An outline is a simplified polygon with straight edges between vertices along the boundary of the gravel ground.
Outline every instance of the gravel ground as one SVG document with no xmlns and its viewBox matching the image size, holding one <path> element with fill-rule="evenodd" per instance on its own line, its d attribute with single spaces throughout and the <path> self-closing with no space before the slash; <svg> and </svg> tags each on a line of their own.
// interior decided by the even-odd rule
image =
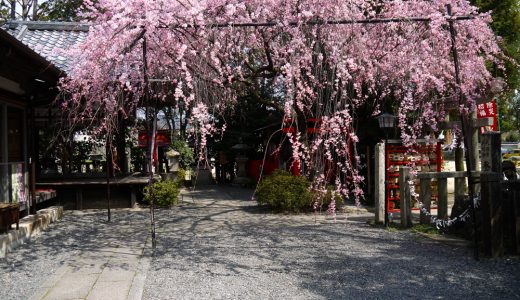
<svg viewBox="0 0 520 300">
<path fill-rule="evenodd" d="M 204 189 L 186 194 L 180 207 L 157 211 L 157 248 L 148 271 L 143 299 L 262 299 L 266 298 L 311 299 L 329 298 L 338 299 L 361 298 L 365 299 L 436 298 L 490 298 L 509 299 L 520 298 L 520 257 L 514 257 L 492 260 L 473 261 L 470 249 L 449 246 L 423 238 L 408 231 L 390 231 L 369 226 L 366 222 L 368 215 L 338 215 L 336 224 L 330 217 L 318 216 L 315 223 L 313 215 L 273 215 L 260 209 L 250 200 L 250 192 L 241 189 L 221 188 L 217 190 Z M 145 242 L 149 213 L 145 210 L 115 210 L 112 224 L 106 224 L 104 211 L 66 212 L 63 220 L 50 226 L 46 232 L 9 254 L 7 259 L 0 259 L 0 299 L 27 299 L 56 270 L 82 252 L 128 244 Z"/>
<path fill-rule="evenodd" d="M 235 189 L 220 189 L 219 192 L 208 190 L 191 193 L 195 197 L 184 196 L 185 202 L 180 208 L 158 212 L 158 245 L 145 284 L 144 299 L 220 299 L 224 298 L 245 299 L 316 299 L 327 298 L 336 299 L 467 298 L 496 298 L 503 299 L 520 298 L 520 259 L 516 257 L 507 259 L 474 261 L 470 249 L 452 247 L 420 237 L 408 231 L 391 231 L 370 227 L 366 222 L 366 216 L 348 217 L 338 216 L 336 224 L 321 216 L 316 224 L 312 215 L 272 215 L 255 207 L 248 194 Z"/>
<path fill-rule="evenodd" d="M 146 239 L 146 230 L 138 230 L 146 227 L 148 216 L 148 211 L 115 210 L 112 214 L 112 220 L 111 224 L 106 224 L 106 212 L 102 210 L 94 210 L 90 211 L 66 211 L 63 218 L 59 221 L 50 225 L 43 233 L 35 237 L 29 242 L 20 246 L 13 252 L 8 254 L 6 258 L 0 259 L 0 300 L 27 299 L 33 295 L 42 284 L 63 265 L 73 262 L 83 253 L 100 251 L 107 247 L 128 246 L 128 244 L 143 243 Z"/>
</svg>

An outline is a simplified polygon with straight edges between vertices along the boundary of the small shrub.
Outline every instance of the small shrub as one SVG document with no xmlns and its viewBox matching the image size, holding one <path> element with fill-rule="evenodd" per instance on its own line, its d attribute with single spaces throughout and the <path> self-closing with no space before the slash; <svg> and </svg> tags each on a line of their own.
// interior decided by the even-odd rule
<svg viewBox="0 0 520 300">
<path fill-rule="evenodd" d="M 149 204 L 152 196 L 154 197 L 154 204 L 159 207 L 169 207 L 178 204 L 178 196 L 180 192 L 180 186 L 179 181 L 166 180 L 166 181 L 157 182 L 152 184 L 153 195 L 150 194 L 148 187 L 145 187 L 144 192 L 144 201 Z"/>
<path fill-rule="evenodd" d="M 175 180 L 175 182 L 177 182 L 180 188 L 184 186 L 185 179 L 187 172 L 185 169 L 180 168 L 178 171 L 177 176 Z"/>
<path fill-rule="evenodd" d="M 338 194 L 334 194 L 334 189 L 334 186 L 328 186 L 327 189 L 327 191 L 323 199 L 322 203 L 322 207 L 326 209 L 327 209 L 332 200 L 333 196 L 334 195 L 335 202 L 335 206 L 337 207 L 341 207 L 344 203 L 343 198 L 342 196 Z"/>
<path fill-rule="evenodd" d="M 307 211 L 311 209 L 312 207 L 313 194 L 309 191 L 309 183 L 305 177 L 301 176 L 294 176 L 285 171 L 278 170 L 271 175 L 262 180 L 257 190 L 256 197 L 259 205 L 268 205 L 275 211 L 296 212 Z"/>
<path fill-rule="evenodd" d="M 419 233 L 432 234 L 432 235 L 439 234 L 439 230 L 434 226 L 430 224 L 419 224 L 412 227 L 412 231 Z"/>
<path fill-rule="evenodd" d="M 179 152 L 179 163 L 182 168 L 187 168 L 195 164 L 195 157 L 192 149 L 185 140 L 180 138 L 181 137 L 176 137 L 171 143 L 171 149 L 175 150 L 175 151 Z"/>
</svg>

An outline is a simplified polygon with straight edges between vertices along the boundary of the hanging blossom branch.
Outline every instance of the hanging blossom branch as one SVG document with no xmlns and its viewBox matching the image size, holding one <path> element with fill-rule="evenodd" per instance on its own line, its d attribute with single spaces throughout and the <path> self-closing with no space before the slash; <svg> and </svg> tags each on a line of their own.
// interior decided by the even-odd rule
<svg viewBox="0 0 520 300">
<path fill-rule="evenodd" d="M 456 90 L 463 93 L 465 102 L 458 109 L 463 113 L 473 110 L 477 100 L 487 93 L 492 76 L 486 67 L 488 61 L 500 66 L 501 53 L 489 24 L 490 16 L 480 14 L 465 0 L 449 0 L 429 1 L 417 0 L 385 2 L 379 6 L 360 0 L 218 0 L 190 1 L 100 0 L 86 2 L 87 10 L 83 17 L 93 22 L 87 40 L 68 53 L 75 63 L 70 75 L 61 82 L 61 90 L 70 97 L 62 104 L 70 113 L 70 119 L 76 122 L 101 116 L 105 118 L 97 122 L 99 131 L 112 132 L 114 128 L 109 120 L 117 114 L 130 115 L 135 108 L 143 105 L 142 49 L 136 46 L 136 40 L 145 36 L 149 44 L 147 65 L 150 77 L 168 81 L 169 89 L 150 89 L 151 98 L 183 104 L 187 111 L 192 111 L 192 127 L 200 148 L 205 148 L 207 137 L 216 133 L 214 117 L 237 102 L 237 95 L 246 87 L 254 86 L 260 80 L 269 79 L 284 98 L 283 109 L 286 118 L 294 121 L 295 131 L 287 134 L 293 148 L 293 160 L 314 183 L 312 188 L 325 194 L 328 183 L 335 183 L 334 193 L 358 199 L 363 195 L 361 187 L 363 179 L 356 167 L 359 162 L 355 149 L 358 140 L 354 126 L 358 109 L 368 104 L 376 110 L 390 100 L 397 108 L 404 145 L 413 145 L 417 139 L 426 137 L 445 116 L 445 109 Z M 451 4 L 455 13 L 461 67 L 461 86 L 455 86 L 446 4 Z M 332 20 L 359 20 L 390 19 L 395 21 L 377 23 L 347 22 L 340 24 Z M 314 117 L 320 125 L 311 134 L 307 133 L 305 121 Z M 119 101 L 115 95 L 124 95 L 123 102 Z M 254 23 L 258 26 L 241 26 Z M 329 210 L 336 208 L 333 202 Z"/>
</svg>

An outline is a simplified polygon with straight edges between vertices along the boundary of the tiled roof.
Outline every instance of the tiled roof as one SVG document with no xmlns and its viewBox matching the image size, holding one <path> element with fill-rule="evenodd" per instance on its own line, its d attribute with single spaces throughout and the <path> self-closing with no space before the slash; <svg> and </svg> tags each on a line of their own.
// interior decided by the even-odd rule
<svg viewBox="0 0 520 300">
<path fill-rule="evenodd" d="M 88 25 L 74 22 L 54 22 L 32 21 L 7 21 L 2 28 L 52 63 L 61 70 L 66 72 L 70 70 L 70 65 L 66 58 L 60 53 L 60 49 L 66 49 L 76 43 L 84 41 L 88 33 Z"/>
</svg>

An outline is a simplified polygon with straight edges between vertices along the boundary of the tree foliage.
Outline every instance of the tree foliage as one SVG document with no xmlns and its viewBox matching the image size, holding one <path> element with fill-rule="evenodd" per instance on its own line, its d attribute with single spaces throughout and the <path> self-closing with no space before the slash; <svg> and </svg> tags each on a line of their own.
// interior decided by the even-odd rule
<svg viewBox="0 0 520 300">
<path fill-rule="evenodd" d="M 194 165 L 195 161 L 193 150 L 188 144 L 181 136 L 177 136 L 172 140 L 171 144 L 171 148 L 179 153 L 179 163 L 181 167 L 181 168 L 188 169 L 192 167 Z"/>
<path fill-rule="evenodd" d="M 83 5 L 83 0 L 48 0 L 39 5 L 39 20 L 60 21 L 76 21 L 80 20 L 78 13 Z"/>
<path fill-rule="evenodd" d="M 16 10 L 15 18 L 23 20 L 57 21 L 79 21 L 78 13 L 83 6 L 83 0 L 13 0 L 0 0 L 0 20 L 6 21 L 11 19 L 11 10 L 13 2 L 16 6 Z M 36 6 L 36 14 L 34 14 L 34 6 Z"/>
<path fill-rule="evenodd" d="M 502 131 L 519 130 L 520 126 L 520 121 L 518 118 L 517 112 L 520 107 L 520 102 L 515 92 L 520 88 L 520 2 L 517 0 L 471 0 L 472 4 L 476 5 L 481 12 L 490 12 L 493 20 L 491 26 L 495 33 L 502 38 L 500 45 L 505 54 L 513 60 L 504 61 L 505 70 L 494 69 L 495 75 L 505 77 L 507 84 L 507 88 L 504 94 L 500 97 L 502 101 L 500 102 L 501 126 Z"/>
</svg>

